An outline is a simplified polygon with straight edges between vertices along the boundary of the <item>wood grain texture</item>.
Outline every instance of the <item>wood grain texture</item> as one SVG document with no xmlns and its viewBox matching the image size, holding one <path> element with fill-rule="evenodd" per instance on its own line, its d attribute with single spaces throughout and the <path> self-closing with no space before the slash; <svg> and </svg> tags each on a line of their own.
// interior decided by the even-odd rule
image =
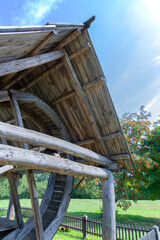
<svg viewBox="0 0 160 240">
<path fill-rule="evenodd" d="M 11 164 L 19 166 L 24 166 L 28 167 L 32 169 L 39 169 L 51 172 L 58 172 L 67 175 L 77 176 L 81 176 L 97 178 L 97 177 L 102 178 L 108 178 L 108 170 L 99 168 L 98 167 L 90 166 L 71 161 L 71 160 L 63 158 L 61 158 L 53 156 L 49 156 L 45 154 L 39 153 L 34 151 L 22 149 L 10 146 L 2 145 L 0 143 L 0 163 L 5 164 Z"/>
<path fill-rule="evenodd" d="M 16 140 L 22 142 L 24 142 L 30 144 L 41 146 L 48 148 L 54 149 L 76 156 L 82 158 L 84 158 L 93 162 L 99 163 L 105 166 L 107 166 L 113 162 L 108 159 L 108 158 L 98 154 L 92 151 L 87 149 L 57 138 L 49 136 L 45 134 L 30 130 L 21 128 L 19 127 L 0 122 L 0 137 L 8 139 Z"/>
<path fill-rule="evenodd" d="M 46 239 L 44 237 L 43 228 L 42 219 L 39 206 L 38 194 L 36 186 L 35 178 L 34 177 L 33 170 L 27 170 L 26 172 L 29 188 L 30 195 L 31 199 L 32 208 L 34 219 L 36 234 L 37 240 L 42 240 Z"/>
<path fill-rule="evenodd" d="M 116 240 L 116 227 L 115 208 L 115 202 L 114 183 L 114 178 L 111 172 L 110 171 L 108 180 L 103 180 L 102 187 L 102 194 L 103 208 L 103 212 L 102 231 L 102 236 L 103 240 Z"/>
<path fill-rule="evenodd" d="M 22 59 L 15 60 L 3 63 L 0 63 L 0 76 L 2 76 L 13 73 L 21 71 L 29 68 L 38 66 L 43 64 L 49 62 L 56 60 L 62 57 L 63 57 L 64 54 L 63 51 L 59 50 L 56 50 L 56 51 L 48 53 L 45 53 L 37 56 L 31 57 L 26 58 Z"/>
</svg>

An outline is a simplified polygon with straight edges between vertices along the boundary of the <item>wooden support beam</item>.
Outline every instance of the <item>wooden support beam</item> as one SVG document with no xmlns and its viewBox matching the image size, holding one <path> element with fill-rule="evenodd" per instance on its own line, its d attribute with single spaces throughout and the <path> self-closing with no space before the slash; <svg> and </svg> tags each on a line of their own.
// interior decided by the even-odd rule
<svg viewBox="0 0 160 240">
<path fill-rule="evenodd" d="M 14 167 L 10 165 L 6 165 L 1 167 L 0 168 L 0 175 L 5 173 L 14 168 Z"/>
<path fill-rule="evenodd" d="M 12 199 L 12 195 L 10 192 L 10 197 L 9 204 L 7 212 L 7 218 L 11 220 L 14 220 L 15 214 L 14 204 Z M 14 183 L 17 190 L 18 193 L 18 190 L 19 180 L 22 175 L 18 174 L 14 174 L 14 177 L 15 183 Z"/>
<path fill-rule="evenodd" d="M 19 126 L 23 128 L 24 127 L 23 124 L 22 118 L 19 106 L 16 98 L 12 90 L 10 90 L 9 93 L 11 106 L 15 121 L 17 126 Z M 26 149 L 28 149 L 28 145 L 25 143 L 20 145 Z"/>
<path fill-rule="evenodd" d="M 30 168 L 31 169 L 40 169 L 45 171 L 63 173 L 61 174 L 76 176 L 80 176 L 96 178 L 100 178 L 104 179 L 108 178 L 108 170 L 103 168 L 100 168 L 93 166 L 86 165 L 72 161 L 68 159 L 56 157 L 57 156 L 52 156 L 34 151 L 18 148 L 11 146 L 1 145 L 0 143 L 0 164 L 12 164 L 18 166 L 25 166 Z"/>
<path fill-rule="evenodd" d="M 31 57 L 35 55 L 50 41 L 54 35 L 53 31 L 51 32 L 49 32 L 49 34 L 28 53 L 23 57 Z M 4 88 L 7 89 L 9 88 L 19 80 L 17 79 L 21 79 L 29 72 L 25 72 L 28 71 L 30 71 L 30 69 L 23 72 L 24 73 L 20 73 L 20 75 L 13 80 L 15 81 L 10 81 L 9 83 L 5 84 L 7 81 L 14 77 L 16 73 L 14 73 L 4 76 L 1 81 L 2 87 L 6 87 Z"/>
<path fill-rule="evenodd" d="M 89 139 L 76 142 L 74 143 L 80 146 L 82 146 L 90 144 L 95 143 L 96 139 L 94 138 L 90 139 Z"/>
<path fill-rule="evenodd" d="M 128 160 L 126 159 L 130 159 L 130 158 L 129 154 L 125 153 L 127 154 L 121 154 L 113 155 L 109 156 L 109 158 L 115 161 L 124 159 Z"/>
<path fill-rule="evenodd" d="M 102 187 L 102 194 L 103 208 L 103 212 L 102 231 L 102 236 L 103 240 L 116 240 L 116 227 L 115 208 L 115 200 L 114 183 L 114 179 L 113 175 L 110 171 L 108 180 L 103 180 Z"/>
<path fill-rule="evenodd" d="M 43 228 L 42 219 L 40 212 L 38 198 L 38 194 L 36 186 L 34 177 L 33 170 L 27 170 L 26 173 L 29 186 L 30 195 L 31 199 L 32 208 L 34 217 L 35 228 L 36 232 L 37 240 L 44 240 Z M 10 90 L 9 92 L 11 105 L 14 115 L 16 123 L 16 124 L 22 128 L 24 127 L 19 106 L 15 95 L 14 95 L 13 91 Z M 24 149 L 28 149 L 28 144 L 24 143 Z M 18 209 L 15 209 L 15 213 L 17 210 Z"/>
<path fill-rule="evenodd" d="M 38 82 L 49 75 L 49 74 L 53 74 L 56 71 L 63 66 L 63 62 L 59 63 L 50 68 L 42 73 L 37 77 L 23 87 L 19 89 L 22 91 L 26 91 L 29 88 L 31 87 Z M 84 46 L 80 48 L 75 52 L 69 56 L 70 59 L 74 59 L 74 58 L 90 48 L 90 44 L 87 42 Z M 14 80 L 13 81 L 14 83 Z"/>
<path fill-rule="evenodd" d="M 75 90 L 82 106 L 89 121 L 92 126 L 94 135 L 101 150 L 103 154 L 104 154 L 108 156 L 108 152 L 106 147 L 101 136 L 100 132 L 93 114 L 86 98 L 84 93 L 77 76 L 75 72 L 68 56 L 66 52 L 65 51 L 64 63 L 66 67 L 66 69 L 69 75 L 71 80 L 72 80 Z"/>
<path fill-rule="evenodd" d="M 86 51 L 90 48 L 91 48 L 91 46 L 89 42 L 86 43 L 86 44 L 78 49 L 73 53 L 69 56 L 70 60 L 72 60 L 81 54 Z"/>
<path fill-rule="evenodd" d="M 75 91 L 73 91 L 69 92 L 69 93 L 58 98 L 51 102 L 52 105 L 55 105 L 62 102 L 62 101 L 67 100 L 67 99 L 73 97 L 71 96 L 75 96 L 76 92 L 75 94 Z"/>
<path fill-rule="evenodd" d="M 10 172 L 8 172 L 8 178 L 10 186 L 12 198 L 14 206 L 16 218 L 17 223 L 20 229 L 22 229 L 24 225 L 23 220 L 21 209 L 20 203 L 18 195 L 17 187 L 16 186 L 16 182 L 15 178 L 14 173 Z"/>
<path fill-rule="evenodd" d="M 70 92 L 69 93 L 58 98 L 51 102 L 52 106 L 53 105 L 57 104 L 75 95 L 76 93 L 76 91 L 74 90 Z M 86 84 L 83 86 L 82 87 L 83 90 L 86 90 L 93 86 L 97 84 L 102 83 L 103 80 L 104 82 L 104 78 L 101 77 L 97 79 L 87 84 Z"/>
<path fill-rule="evenodd" d="M 42 240 L 46 239 L 44 237 L 43 228 L 42 219 L 39 206 L 38 194 L 36 186 L 36 184 L 33 172 L 32 170 L 27 170 L 26 173 L 29 186 L 29 188 L 31 200 L 33 214 L 35 226 L 37 240 Z"/>
<path fill-rule="evenodd" d="M 120 137 L 121 135 L 121 133 L 120 132 L 116 132 L 116 133 L 109 134 L 102 137 L 104 139 L 102 140 L 107 140 Z"/>
<path fill-rule="evenodd" d="M 86 90 L 93 86 L 98 85 L 103 83 L 104 80 L 105 82 L 105 78 L 101 77 L 99 78 L 98 78 L 94 80 L 93 81 L 88 83 L 84 85 L 83 85 L 82 89 L 83 87 L 83 90 Z"/>
<path fill-rule="evenodd" d="M 9 74 L 14 73 L 30 68 L 38 66 L 49 62 L 54 61 L 58 59 L 63 57 L 64 54 L 62 50 L 58 50 L 48 53 L 46 53 L 36 56 L 20 59 L 7 62 L 3 63 L 0 63 L 0 76 L 3 76 Z"/>
<path fill-rule="evenodd" d="M 30 82 L 23 87 L 18 90 L 22 91 L 26 91 L 26 90 L 34 85 L 41 80 L 46 77 L 50 74 L 57 70 L 64 65 L 62 64 L 64 63 L 59 63 L 50 68 L 46 71 L 45 71 L 38 76 Z"/>
<path fill-rule="evenodd" d="M 63 40 L 54 48 L 54 50 L 58 49 L 62 49 L 63 48 L 72 41 L 80 35 L 82 33 L 80 31 L 76 29 L 77 30 L 75 30 L 70 34 Z"/>
<path fill-rule="evenodd" d="M 104 141 L 110 139 L 116 138 L 121 136 L 121 133 L 119 132 L 115 133 L 109 134 L 102 136 L 102 138 Z M 96 139 L 94 138 L 90 139 L 84 140 L 83 141 L 79 141 L 74 144 L 76 144 L 80 146 L 81 146 L 94 143 L 96 142 Z"/>
<path fill-rule="evenodd" d="M 85 148 L 81 147 L 66 141 L 41 133 L 31 130 L 22 128 L 8 124 L 1 122 L 0 123 L 0 137 L 2 138 L 14 140 L 22 142 L 26 142 L 26 143 L 40 146 L 52 149 L 61 151 L 78 157 L 86 159 L 90 161 L 98 163 L 104 166 L 108 166 L 113 162 L 108 159 L 108 158 L 94 152 Z"/>
</svg>

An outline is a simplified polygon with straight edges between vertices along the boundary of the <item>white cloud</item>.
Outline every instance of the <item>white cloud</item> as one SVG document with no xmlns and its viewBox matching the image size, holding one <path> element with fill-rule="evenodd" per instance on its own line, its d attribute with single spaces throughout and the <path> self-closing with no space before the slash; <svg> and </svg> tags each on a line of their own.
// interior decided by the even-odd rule
<svg viewBox="0 0 160 240">
<path fill-rule="evenodd" d="M 39 23 L 52 9 L 56 10 L 58 8 L 58 4 L 60 4 L 63 0 L 28 0 L 24 1 L 24 4 L 20 13 L 18 16 L 14 16 L 14 20 L 13 20 L 15 25 L 34 25 L 39 24 Z"/>
<path fill-rule="evenodd" d="M 158 92 L 157 95 L 152 98 L 150 102 L 146 105 L 145 110 L 148 110 L 146 111 L 151 112 L 152 116 L 152 120 L 156 120 L 155 121 L 159 119 L 160 119 L 160 92 Z"/>
<path fill-rule="evenodd" d="M 158 56 L 154 58 L 151 63 L 154 65 L 159 65 L 160 63 L 160 56 Z"/>
</svg>

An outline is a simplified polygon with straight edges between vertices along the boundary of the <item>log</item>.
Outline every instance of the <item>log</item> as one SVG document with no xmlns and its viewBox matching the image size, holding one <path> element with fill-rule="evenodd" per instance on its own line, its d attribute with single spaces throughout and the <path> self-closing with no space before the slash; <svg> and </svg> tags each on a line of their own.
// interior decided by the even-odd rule
<svg viewBox="0 0 160 240">
<path fill-rule="evenodd" d="M 14 173 L 10 172 L 8 174 L 8 178 L 10 186 L 12 198 L 14 206 L 16 218 L 17 223 L 20 229 L 22 229 L 24 225 L 23 221 L 23 217 L 22 215 L 20 203 L 17 190 L 16 181 L 14 175 Z"/>
<path fill-rule="evenodd" d="M 98 163 L 104 166 L 107 166 L 114 162 L 111 162 L 108 158 L 94 152 L 85 148 L 81 147 L 66 141 L 41 133 L 31 130 L 25 129 L 15 126 L 1 122 L 0 123 L 0 137 L 2 138 L 14 140 L 22 142 L 27 142 L 25 143 L 36 145 L 55 150 L 58 150 L 75 156 L 78 157 L 86 159 L 90 161 Z"/>
<path fill-rule="evenodd" d="M 43 226 L 42 221 L 42 217 L 40 211 L 39 205 L 38 194 L 36 186 L 35 178 L 34 177 L 33 170 L 27 170 L 26 173 L 29 186 L 30 195 L 31 199 L 32 208 L 34 219 L 36 234 L 37 240 L 44 240 Z"/>
<path fill-rule="evenodd" d="M 64 56 L 64 52 L 61 50 L 56 50 L 49 53 L 45 53 L 40 55 L 26 58 L 15 60 L 3 63 L 0 63 L 0 76 L 2 76 L 13 73 L 21 71 L 29 68 L 34 67 L 50 62 L 58 59 L 63 57 Z"/>
<path fill-rule="evenodd" d="M 64 158 L 60 158 L 55 156 L 52 156 L 45 154 L 29 150 L 4 145 L 0 144 L 0 164 L 8 164 L 8 165 L 12 164 L 18 166 L 25 166 L 30 168 L 31 169 L 39 169 L 51 172 L 56 172 L 61 173 L 66 175 L 79 176 L 89 177 L 96 178 L 101 178 L 105 179 L 109 177 L 108 176 L 109 171 L 105 169 L 86 165 L 75 162 L 72 161 Z"/>
<path fill-rule="evenodd" d="M 10 197 L 9 204 L 7 212 L 7 218 L 11 220 L 14 220 L 15 215 L 15 211 L 13 202 L 12 198 L 12 194 L 10 192 Z M 19 178 L 22 176 L 20 174 L 16 174 L 14 173 L 15 186 L 18 192 Z"/>
<path fill-rule="evenodd" d="M 13 168 L 14 167 L 10 165 L 6 165 L 1 167 L 0 168 L 0 175 L 5 173 Z"/>
<path fill-rule="evenodd" d="M 114 178 L 111 172 L 109 170 L 109 176 L 108 180 L 103 180 L 102 189 L 103 210 L 103 214 L 102 229 L 102 236 L 103 240 L 116 240 L 116 227 L 115 208 L 115 201 L 114 182 Z"/>
</svg>

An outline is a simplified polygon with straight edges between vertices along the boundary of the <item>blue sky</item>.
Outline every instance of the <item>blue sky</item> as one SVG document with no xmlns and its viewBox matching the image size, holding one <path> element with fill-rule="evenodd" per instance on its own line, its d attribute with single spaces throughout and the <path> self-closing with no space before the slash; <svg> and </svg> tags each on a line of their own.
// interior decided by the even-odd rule
<svg viewBox="0 0 160 240">
<path fill-rule="evenodd" d="M 152 113 L 152 119 L 157 120 L 160 113 L 160 13 L 160 0 L 82 0 L 78 1 L 74 0 L 6 0 L 1 2 L 0 15 L 0 25 L 4 26 L 15 25 L 42 25 L 48 22 L 61 22 L 82 23 L 95 14 L 96 19 L 89 30 L 93 42 L 98 56 L 106 77 L 108 86 L 119 117 L 126 112 L 137 112 L 140 106 L 144 105 L 148 111 Z"/>
</svg>

